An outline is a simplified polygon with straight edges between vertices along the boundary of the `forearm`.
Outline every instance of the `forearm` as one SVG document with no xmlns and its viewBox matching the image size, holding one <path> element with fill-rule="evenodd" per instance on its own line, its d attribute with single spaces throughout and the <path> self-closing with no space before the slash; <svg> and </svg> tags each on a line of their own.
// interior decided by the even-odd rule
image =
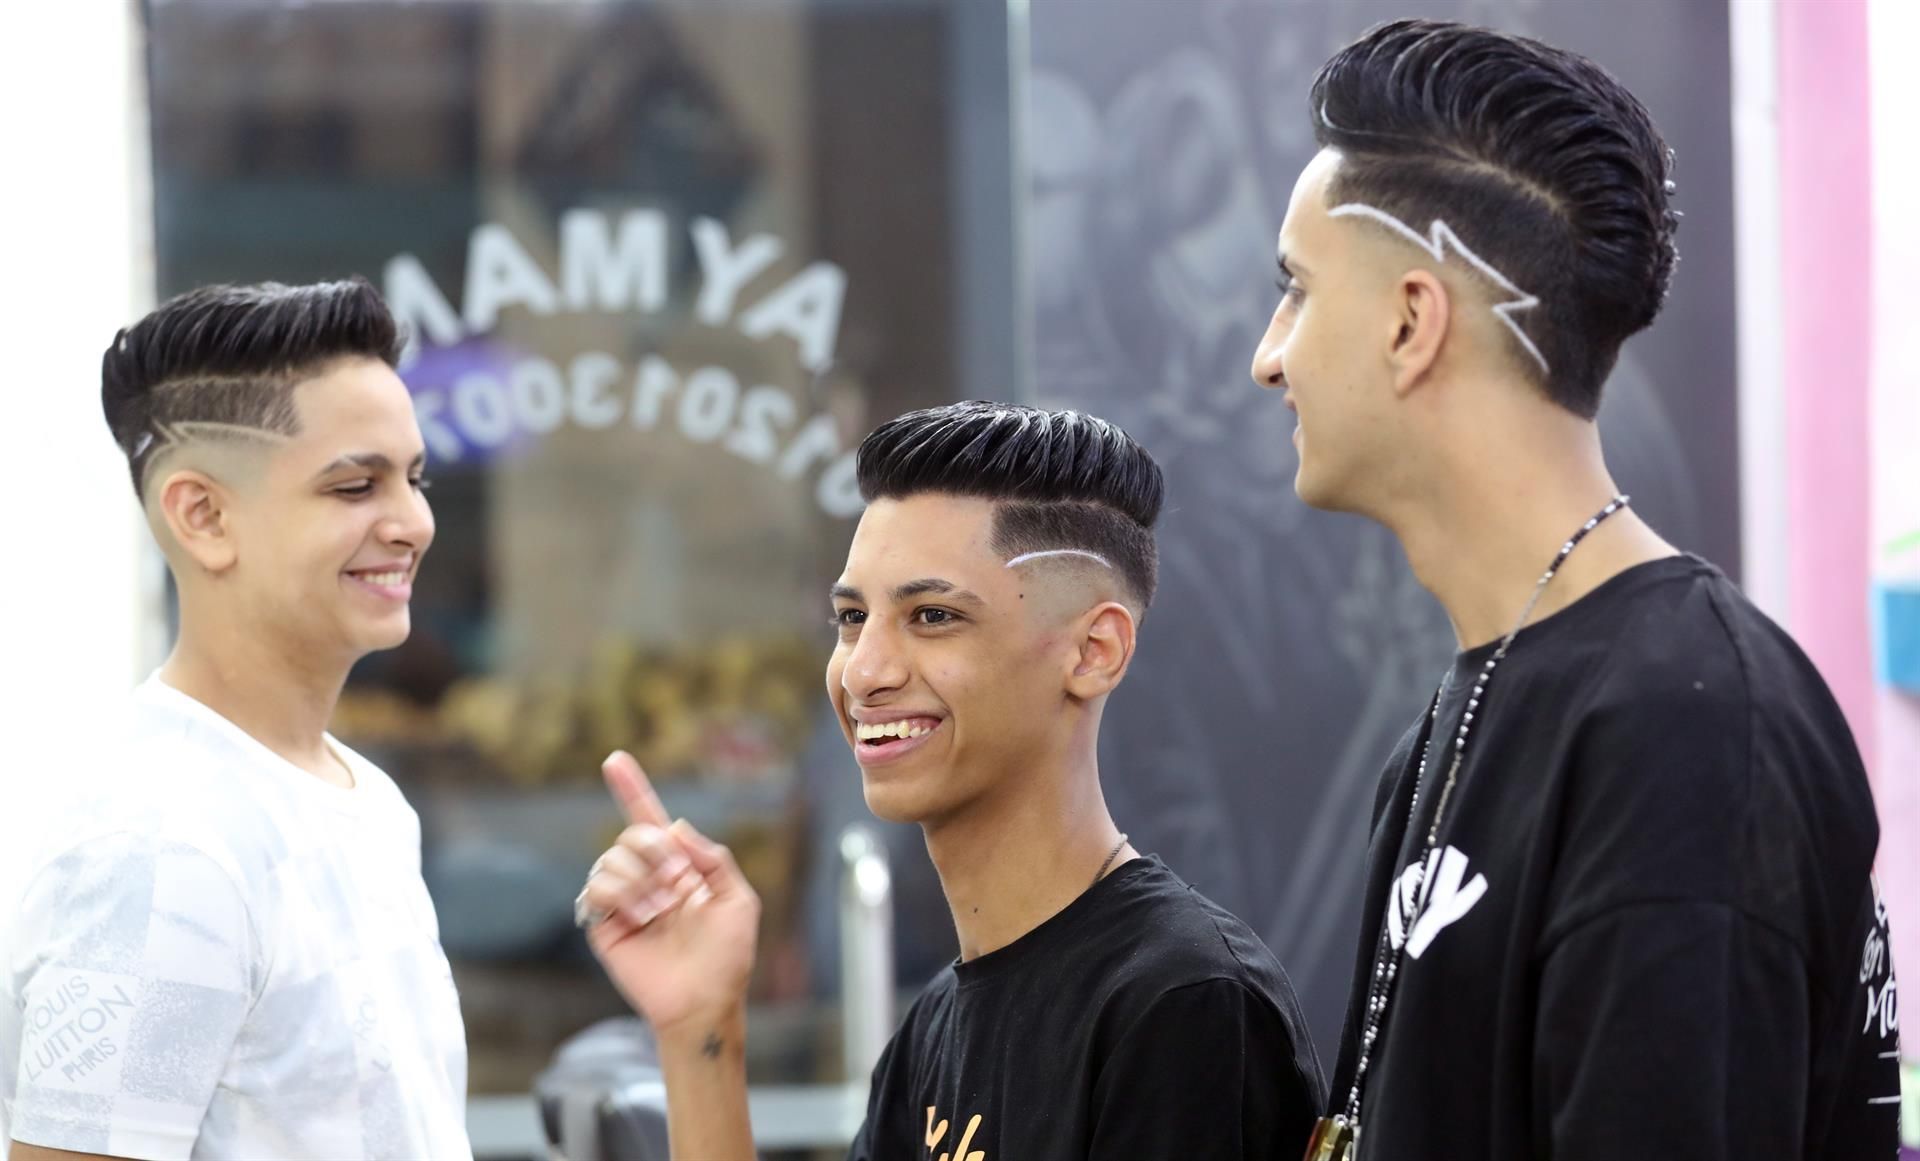
<svg viewBox="0 0 1920 1161">
<path fill-rule="evenodd" d="M 743 1007 L 719 1018 L 692 1020 L 660 1036 L 661 1058 L 667 1091 L 671 1156 L 679 1161 L 755 1161 L 756 1157 L 749 1120 L 745 1060 L 745 1015 Z"/>
</svg>

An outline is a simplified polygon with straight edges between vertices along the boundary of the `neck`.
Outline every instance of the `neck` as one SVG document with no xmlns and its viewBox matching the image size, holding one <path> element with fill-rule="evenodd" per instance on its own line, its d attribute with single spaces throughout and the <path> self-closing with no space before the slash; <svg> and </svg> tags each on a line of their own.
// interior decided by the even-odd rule
<svg viewBox="0 0 1920 1161">
<path fill-rule="evenodd" d="M 1448 434 L 1434 476 L 1383 519 L 1402 542 L 1415 574 L 1446 610 L 1462 650 L 1504 638 L 1514 627 L 1540 579 L 1564 543 L 1620 492 L 1606 467 L 1593 423 L 1543 405 L 1514 422 Z M 1628 508 L 1613 515 L 1586 537 L 1565 561 L 1528 618 L 1528 624 L 1566 608 L 1614 576 L 1637 565 L 1677 553 Z"/>
<path fill-rule="evenodd" d="M 183 593 L 181 637 L 161 670 L 162 680 L 206 705 L 287 761 L 334 785 L 352 786 L 352 776 L 326 744 L 325 734 L 350 666 L 300 664 L 300 650 L 288 648 L 274 636 L 195 616 Z"/>
<path fill-rule="evenodd" d="M 1101 794 L 1093 748 L 1089 746 L 1079 760 L 1038 769 L 1027 765 L 999 781 L 1007 792 L 982 799 L 950 817 L 924 826 L 926 840 L 952 914 L 963 960 L 971 960 L 1009 945 L 1055 915 L 1090 887 L 1103 862 L 1121 839 Z M 1113 867 L 1131 858 L 1130 848 L 1114 854 Z"/>
</svg>

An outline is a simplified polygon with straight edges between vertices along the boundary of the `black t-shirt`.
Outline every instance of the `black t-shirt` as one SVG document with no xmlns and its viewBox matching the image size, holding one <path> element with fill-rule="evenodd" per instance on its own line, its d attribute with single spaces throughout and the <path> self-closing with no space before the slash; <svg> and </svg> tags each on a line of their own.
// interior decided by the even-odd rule
<svg viewBox="0 0 1920 1161">
<path fill-rule="evenodd" d="M 1360 1148 L 1368 1161 L 1685 1158 L 1689 1161 L 1893 1158 L 1897 1139 L 1897 1011 L 1884 912 L 1870 874 L 1879 832 L 1867 780 L 1846 722 L 1811 662 L 1712 566 L 1688 556 L 1633 567 L 1519 636 L 1474 713 L 1464 764 L 1440 833 L 1425 917 L 1413 924 L 1362 1099 Z M 1363 939 L 1331 1101 L 1341 1112 L 1354 1074 L 1363 1007 L 1391 882 L 1402 881 L 1424 846 L 1468 692 L 1493 646 L 1459 657 L 1438 720 L 1418 824 L 1409 836 L 1408 816 L 1426 720 L 1407 735 L 1386 770 L 1374 813 Z"/>
<path fill-rule="evenodd" d="M 1295 1158 L 1303 1149 L 1326 1093 L 1322 1074 L 1290 984 L 1272 954 L 1246 926 L 1179 879 L 1155 857 L 1126 862 L 1056 915 L 1005 948 L 944 969 L 916 1001 L 874 1071 L 867 1119 L 850 1153 L 853 1161 L 1030 1161 L 1050 1159 L 1180 1158 L 1184 1161 Z"/>
</svg>

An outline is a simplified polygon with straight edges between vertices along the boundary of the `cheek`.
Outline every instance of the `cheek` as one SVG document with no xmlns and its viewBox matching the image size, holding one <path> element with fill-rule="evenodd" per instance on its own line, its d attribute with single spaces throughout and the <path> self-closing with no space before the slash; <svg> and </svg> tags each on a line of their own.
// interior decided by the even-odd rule
<svg viewBox="0 0 1920 1161">
<path fill-rule="evenodd" d="M 1304 379 L 1311 379 L 1318 367 L 1315 329 L 1306 317 L 1296 317 L 1286 334 L 1281 347 L 1281 359 L 1290 384 L 1297 386 Z"/>
<path fill-rule="evenodd" d="M 352 507 L 342 511 L 328 511 L 323 508 L 311 522 L 297 528 L 290 526 L 282 533 L 282 557 L 290 566 L 297 560 L 314 583 L 345 583 L 344 571 L 355 563 L 371 540 L 375 521 L 369 513 Z"/>
</svg>

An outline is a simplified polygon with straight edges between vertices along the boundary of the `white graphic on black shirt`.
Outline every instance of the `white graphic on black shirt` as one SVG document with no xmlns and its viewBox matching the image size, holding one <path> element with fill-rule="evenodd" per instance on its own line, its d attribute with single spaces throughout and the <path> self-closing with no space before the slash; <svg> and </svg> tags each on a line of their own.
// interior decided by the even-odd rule
<svg viewBox="0 0 1920 1161">
<path fill-rule="evenodd" d="M 1874 919 L 1865 939 L 1859 979 L 1865 985 L 1866 1011 L 1861 1031 L 1863 1036 L 1876 1037 L 1886 1042 L 1889 1058 L 1897 1053 L 1899 1029 L 1897 987 L 1889 954 L 1890 924 L 1886 907 L 1876 879 L 1872 880 L 1875 906 Z"/>
<path fill-rule="evenodd" d="M 1431 852 L 1425 864 L 1416 863 L 1408 866 L 1397 879 L 1388 906 L 1388 933 L 1392 946 L 1398 950 L 1404 942 L 1407 957 L 1418 960 L 1442 930 L 1464 917 L 1488 890 L 1485 876 L 1477 873 L 1467 880 L 1468 856 L 1451 845 Z"/>
</svg>

